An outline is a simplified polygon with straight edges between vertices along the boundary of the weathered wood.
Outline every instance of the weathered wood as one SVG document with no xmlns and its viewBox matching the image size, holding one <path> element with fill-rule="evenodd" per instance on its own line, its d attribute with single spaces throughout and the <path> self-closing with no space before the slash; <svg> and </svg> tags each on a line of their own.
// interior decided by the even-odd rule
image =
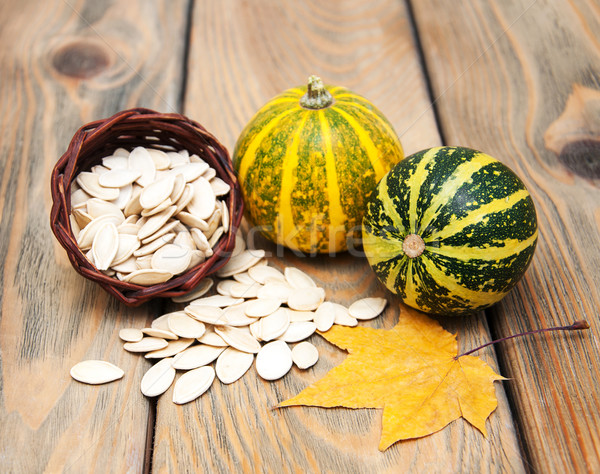
<svg viewBox="0 0 600 474">
<path fill-rule="evenodd" d="M 184 111 L 214 133 L 231 150 L 245 123 L 266 100 L 283 90 L 305 81 L 309 74 L 320 74 L 326 82 L 344 85 L 368 97 L 385 113 L 400 134 L 408 154 L 440 142 L 404 3 L 395 1 L 269 2 L 243 2 L 228 1 L 196 2 L 193 15 L 188 83 Z M 264 383 L 253 367 L 240 381 L 226 386 L 217 381 L 199 400 L 180 407 L 172 403 L 172 388 L 158 400 L 153 465 L 156 472 L 186 472 L 192 469 L 207 472 L 339 472 L 459 471 L 463 472 L 524 471 L 524 467 L 507 401 L 500 383 L 496 385 L 500 408 L 489 418 L 488 440 L 462 419 L 430 437 L 398 443 L 382 454 L 377 449 L 381 427 L 381 411 L 373 410 L 326 409 L 299 407 L 271 411 L 272 407 L 318 379 L 343 360 L 345 354 L 315 335 L 310 340 L 318 346 L 322 358 L 315 367 L 304 372 L 295 369 L 280 381 Z M 326 290 L 328 299 L 346 304 L 366 295 L 391 295 L 377 282 L 365 259 L 346 254 L 337 257 L 301 258 L 257 238 L 257 247 L 269 249 L 272 266 L 295 265 L 312 275 Z M 489 339 L 485 322 L 477 316 L 463 321 L 443 320 L 444 327 L 459 333 L 460 346 L 466 349 Z M 391 328 L 398 319 L 398 300 L 394 300 L 384 317 L 365 324 Z M 492 349 L 481 355 L 495 368 Z"/>
<path fill-rule="evenodd" d="M 138 472 L 143 468 L 149 404 L 139 392 L 139 380 L 150 363 L 124 351 L 117 336 L 120 327 L 141 326 L 157 310 L 151 305 L 132 310 L 119 305 L 99 288 L 76 274 L 50 231 L 48 221 L 50 206 L 49 178 L 54 163 L 65 150 L 74 131 L 84 123 L 135 105 L 170 111 L 178 107 L 185 37 L 187 2 L 70 2 L 57 0 L 44 2 L 3 1 L 0 7 L 0 158 L 1 162 L 0 205 L 3 220 L 0 229 L 0 259 L 2 263 L 0 334 L 1 395 L 0 400 L 0 472 Z M 119 365 L 126 373 L 123 380 L 95 388 L 72 380 L 69 375 L 70 367 L 83 359 L 100 358 Z"/>
<path fill-rule="evenodd" d="M 600 275 L 600 223 L 598 208 L 600 200 L 598 154 L 600 147 L 599 91 L 600 63 L 600 9 L 595 1 L 552 2 L 547 0 L 490 2 L 478 1 L 453 4 L 440 0 L 419 0 L 413 7 L 445 139 L 450 144 L 459 144 L 483 150 L 505 162 L 522 177 L 532 194 L 537 207 L 540 231 L 538 247 L 534 261 L 525 278 L 505 301 L 489 312 L 494 330 L 499 336 L 586 319 L 591 323 L 591 331 L 586 333 L 545 335 L 505 342 L 499 349 L 505 376 L 512 378 L 504 384 L 515 407 L 533 472 L 600 471 L 600 402 L 596 385 L 600 375 L 600 355 L 597 348 Z"/>
</svg>

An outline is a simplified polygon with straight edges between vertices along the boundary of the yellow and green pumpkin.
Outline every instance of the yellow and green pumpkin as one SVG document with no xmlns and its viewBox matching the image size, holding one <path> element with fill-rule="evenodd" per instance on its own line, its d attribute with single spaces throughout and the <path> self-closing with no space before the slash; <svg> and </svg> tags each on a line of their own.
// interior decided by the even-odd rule
<svg viewBox="0 0 600 474">
<path fill-rule="evenodd" d="M 397 165 L 383 178 L 368 205 L 363 224 L 363 246 L 368 260 L 378 277 L 391 291 L 399 295 L 408 305 L 429 313 L 444 315 L 457 315 L 483 309 L 501 300 L 523 275 L 532 259 L 536 245 L 538 233 L 535 207 L 530 195 L 520 178 L 499 161 L 483 153 L 463 147 L 442 147 L 425 150 L 410 156 Z"/>
<path fill-rule="evenodd" d="M 311 76 L 307 86 L 290 89 L 275 97 L 260 109 L 241 133 L 234 150 L 233 159 L 243 194 L 248 220 L 274 242 L 302 252 L 313 253 L 336 252 L 346 250 L 349 242 L 359 234 L 367 199 L 376 187 L 378 182 L 403 156 L 401 144 L 390 123 L 374 105 L 364 98 L 342 87 L 325 86 L 317 76 Z"/>
</svg>

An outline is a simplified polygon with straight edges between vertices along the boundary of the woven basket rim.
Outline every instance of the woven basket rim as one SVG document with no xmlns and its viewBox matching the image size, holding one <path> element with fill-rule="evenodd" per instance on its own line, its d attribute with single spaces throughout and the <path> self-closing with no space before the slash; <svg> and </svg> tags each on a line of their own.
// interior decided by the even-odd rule
<svg viewBox="0 0 600 474">
<path fill-rule="evenodd" d="M 227 262 L 235 244 L 235 234 L 242 218 L 243 204 L 240 187 L 227 149 L 200 124 L 179 113 L 161 113 L 147 108 L 135 108 L 121 111 L 110 117 L 85 124 L 75 132 L 65 152 L 56 163 L 51 176 L 52 206 L 50 216 L 50 226 L 56 238 L 65 250 L 74 269 L 83 276 L 97 283 L 108 292 L 128 306 L 137 306 L 156 297 L 172 297 L 182 295 L 190 291 L 205 277 L 215 272 Z M 129 150 L 136 146 L 145 146 L 164 150 L 188 148 L 190 154 L 196 153 L 216 170 L 217 176 L 230 185 L 230 193 L 225 197 L 230 216 L 230 229 L 219 239 L 212 256 L 195 267 L 163 283 L 146 287 L 121 281 L 103 274 L 90 263 L 79 248 L 74 237 L 69 216 L 71 211 L 70 194 L 71 184 L 79 172 L 98 164 L 107 151 L 128 144 Z"/>
</svg>

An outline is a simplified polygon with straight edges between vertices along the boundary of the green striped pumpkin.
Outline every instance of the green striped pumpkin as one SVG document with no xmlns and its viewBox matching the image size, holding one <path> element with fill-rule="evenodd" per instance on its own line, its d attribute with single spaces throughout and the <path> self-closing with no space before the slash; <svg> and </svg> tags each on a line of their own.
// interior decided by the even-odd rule
<svg viewBox="0 0 600 474">
<path fill-rule="evenodd" d="M 363 223 L 363 246 L 369 262 L 380 280 L 410 306 L 429 313 L 444 315 L 456 315 L 483 309 L 499 301 L 521 278 L 533 257 L 538 235 L 536 213 L 532 199 L 521 180 L 506 166 L 484 153 L 461 147 L 442 147 L 424 150 L 405 159 L 393 168 L 379 183 L 377 191 L 369 202 Z"/>
<path fill-rule="evenodd" d="M 303 252 L 314 253 L 346 251 L 348 242 L 359 234 L 367 199 L 375 189 L 379 181 L 403 156 L 401 144 L 390 123 L 368 100 L 342 87 L 324 86 L 319 78 L 311 75 L 308 86 L 289 89 L 274 98 L 261 108 L 244 129 L 235 146 L 233 158 L 244 197 L 246 215 L 251 223 L 272 241 Z"/>
</svg>

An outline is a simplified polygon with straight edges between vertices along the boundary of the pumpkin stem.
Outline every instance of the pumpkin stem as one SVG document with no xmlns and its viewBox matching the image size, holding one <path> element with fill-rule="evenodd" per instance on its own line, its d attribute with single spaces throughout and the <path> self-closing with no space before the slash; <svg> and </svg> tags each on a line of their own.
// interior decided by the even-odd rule
<svg viewBox="0 0 600 474">
<path fill-rule="evenodd" d="M 308 78 L 307 92 L 300 98 L 300 105 L 305 108 L 312 109 L 321 109 L 326 108 L 333 104 L 334 99 L 330 92 L 325 87 L 321 79 L 318 76 L 312 75 Z"/>
<path fill-rule="evenodd" d="M 402 247 L 404 254 L 411 258 L 415 258 L 421 255 L 425 248 L 425 244 L 422 238 L 417 234 L 410 234 L 404 239 Z"/>
</svg>

